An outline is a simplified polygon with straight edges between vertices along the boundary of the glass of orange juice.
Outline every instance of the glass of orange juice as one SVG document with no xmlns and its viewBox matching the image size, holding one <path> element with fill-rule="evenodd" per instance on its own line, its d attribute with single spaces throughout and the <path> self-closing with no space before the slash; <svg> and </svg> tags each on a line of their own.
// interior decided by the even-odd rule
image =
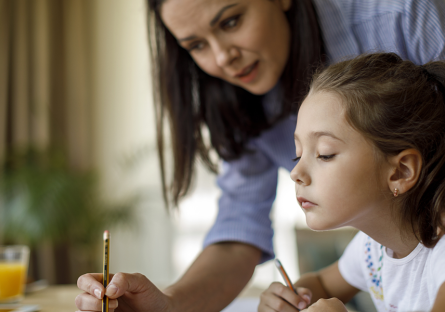
<svg viewBox="0 0 445 312">
<path fill-rule="evenodd" d="M 0 303 L 10 303 L 17 302 L 23 299 L 26 281 L 29 258 L 29 248 L 26 246 L 19 245 L 15 246 L 0 246 Z"/>
</svg>

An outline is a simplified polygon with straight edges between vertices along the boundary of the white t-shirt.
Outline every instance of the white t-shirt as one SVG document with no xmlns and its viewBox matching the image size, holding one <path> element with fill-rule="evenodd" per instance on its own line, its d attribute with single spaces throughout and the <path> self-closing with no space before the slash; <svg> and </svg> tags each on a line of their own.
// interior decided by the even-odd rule
<svg viewBox="0 0 445 312">
<path fill-rule="evenodd" d="M 378 311 L 384 312 L 431 311 L 439 288 L 445 281 L 445 235 L 441 238 L 434 248 L 427 248 L 420 243 L 406 258 L 396 259 L 392 257 L 393 252 L 378 243 L 362 232 L 359 232 L 350 243 L 339 261 L 339 270 L 345 280 L 351 285 L 361 290 L 369 292 Z"/>
</svg>

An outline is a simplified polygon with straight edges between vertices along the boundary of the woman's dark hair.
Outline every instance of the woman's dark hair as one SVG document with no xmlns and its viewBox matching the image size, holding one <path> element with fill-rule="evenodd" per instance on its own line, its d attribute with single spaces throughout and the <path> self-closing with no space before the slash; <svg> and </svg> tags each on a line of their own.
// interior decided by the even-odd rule
<svg viewBox="0 0 445 312">
<path fill-rule="evenodd" d="M 415 236 L 427 247 L 433 247 L 440 238 L 437 231 L 445 232 L 445 225 L 442 221 L 445 211 L 445 62 L 437 61 L 418 66 L 409 61 L 405 61 L 393 53 L 376 53 L 362 56 L 333 65 L 315 75 L 311 84 L 310 93 L 323 91 L 336 93 L 342 98 L 347 121 L 358 131 L 370 140 L 384 157 L 396 155 L 404 150 L 414 148 L 422 154 L 422 166 L 419 178 L 415 186 L 405 193 L 394 199 L 396 206 L 401 208 L 395 211 L 401 224 L 410 224 Z"/>
<path fill-rule="evenodd" d="M 176 207 L 179 200 L 189 190 L 194 172 L 195 157 L 199 157 L 211 171 L 217 172 L 217 164 L 210 158 L 210 153 L 213 149 L 223 160 L 234 160 L 246 151 L 245 144 L 251 138 L 257 136 L 264 130 L 269 128 L 280 119 L 295 110 L 294 106 L 304 94 L 313 69 L 319 65 L 323 50 L 323 46 L 316 13 L 310 0 L 292 0 L 292 6 L 286 14 L 292 33 L 289 59 L 281 79 L 285 91 L 280 116 L 271 121 L 267 120 L 261 104 L 261 96 L 254 95 L 241 88 L 230 84 L 225 81 L 209 76 L 196 65 L 187 51 L 178 45 L 177 41 L 164 25 L 160 16 L 160 7 L 165 0 L 147 0 L 149 41 L 152 59 L 157 129 L 157 141 L 163 187 L 164 199 L 168 206 L 170 195 Z M 173 158 L 173 169 L 171 185 L 167 186 L 165 158 L 164 153 L 164 120 L 169 119 Z M 209 141 L 202 132 L 206 127 L 209 132 Z"/>
</svg>

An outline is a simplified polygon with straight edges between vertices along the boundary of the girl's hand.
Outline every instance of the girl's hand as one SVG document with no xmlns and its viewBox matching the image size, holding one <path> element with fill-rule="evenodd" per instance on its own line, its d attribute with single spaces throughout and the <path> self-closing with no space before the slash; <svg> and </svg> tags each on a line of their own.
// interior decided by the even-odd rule
<svg viewBox="0 0 445 312">
<path fill-rule="evenodd" d="M 301 310 L 309 306 L 311 302 L 312 293 L 309 289 L 300 287 L 296 289 L 298 294 L 294 293 L 291 289 L 280 283 L 274 282 L 261 294 L 260 299 L 260 303 L 258 308 L 258 312 L 273 312 L 271 311 L 293 312 L 298 311 L 297 308 Z"/>
<path fill-rule="evenodd" d="M 86 292 L 77 296 L 75 300 L 76 305 L 79 311 L 86 311 L 90 312 L 97 311 L 102 311 L 101 306 L 104 293 L 109 297 L 109 312 L 133 312 L 144 311 L 163 312 L 172 311 L 173 301 L 155 286 L 144 276 L 140 274 L 134 274 L 118 273 L 114 275 L 110 274 L 111 280 L 105 291 L 102 282 L 102 274 L 98 273 L 91 273 L 80 276 L 77 283 L 78 287 Z"/>
<path fill-rule="evenodd" d="M 348 312 L 348 311 L 344 305 L 343 302 L 336 298 L 331 298 L 329 299 L 320 299 L 309 307 L 309 308 L 302 311 L 306 312 Z"/>
</svg>

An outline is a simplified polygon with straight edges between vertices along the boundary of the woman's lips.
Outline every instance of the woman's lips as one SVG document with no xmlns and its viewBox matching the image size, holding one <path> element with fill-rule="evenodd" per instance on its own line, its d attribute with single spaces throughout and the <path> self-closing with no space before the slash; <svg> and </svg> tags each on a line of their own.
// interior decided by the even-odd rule
<svg viewBox="0 0 445 312">
<path fill-rule="evenodd" d="M 248 67 L 244 69 L 243 70 L 240 74 L 238 74 L 235 76 L 243 82 L 246 83 L 248 83 L 255 79 L 257 75 L 258 71 L 258 66 L 259 62 L 257 60 L 255 63 Z"/>
<path fill-rule="evenodd" d="M 297 197 L 297 199 L 303 209 L 308 209 L 312 207 L 316 206 L 316 204 L 311 202 L 306 199 L 302 197 Z"/>
</svg>

